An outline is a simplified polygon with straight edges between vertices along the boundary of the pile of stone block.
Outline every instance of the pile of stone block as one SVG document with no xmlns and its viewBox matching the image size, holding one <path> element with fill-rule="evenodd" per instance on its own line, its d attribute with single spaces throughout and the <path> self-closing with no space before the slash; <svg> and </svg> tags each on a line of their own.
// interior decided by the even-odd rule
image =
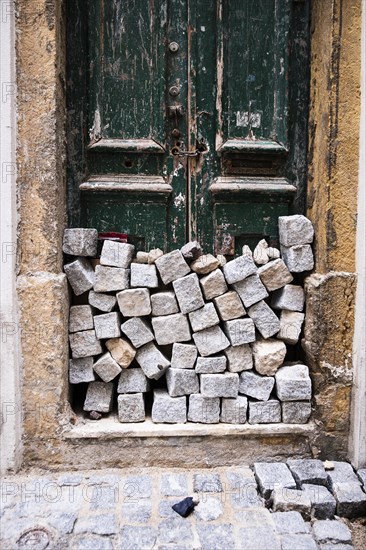
<svg viewBox="0 0 366 550">
<path fill-rule="evenodd" d="M 299 361 L 286 361 L 288 348 L 298 343 L 304 319 L 304 292 L 299 274 L 313 269 L 312 241 L 314 232 L 311 222 L 301 215 L 279 217 L 280 250 L 269 246 L 265 240 L 261 240 L 252 253 L 248 246 L 243 246 L 242 255 L 233 259 L 203 253 L 198 242 L 190 242 L 180 249 L 165 253 L 158 249 L 135 253 L 134 245 L 113 240 L 104 240 L 98 259 L 98 232 L 94 229 L 65 229 L 63 249 L 69 261 L 63 266 L 74 295 L 69 322 L 71 355 L 69 372 L 70 384 L 88 383 L 83 410 L 95 413 L 109 413 L 117 400 L 119 421 L 124 422 L 140 422 L 145 420 L 145 395 L 152 391 L 153 399 L 151 417 L 155 423 L 251 423 L 306 423 L 311 413 L 311 383 L 308 367 Z"/>
</svg>

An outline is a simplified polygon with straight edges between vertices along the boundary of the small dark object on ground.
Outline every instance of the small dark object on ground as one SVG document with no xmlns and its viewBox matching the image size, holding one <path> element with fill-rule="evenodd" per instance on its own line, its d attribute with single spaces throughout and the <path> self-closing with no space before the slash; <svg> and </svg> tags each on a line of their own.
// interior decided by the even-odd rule
<svg viewBox="0 0 366 550">
<path fill-rule="evenodd" d="M 176 512 L 181 516 L 185 518 L 188 517 L 193 510 L 197 503 L 195 502 L 194 501 L 192 497 L 186 497 L 186 498 L 172 506 L 172 509 Z"/>
<path fill-rule="evenodd" d="M 89 414 L 90 418 L 94 420 L 99 420 L 102 416 L 103 415 L 96 411 L 91 411 Z"/>
</svg>

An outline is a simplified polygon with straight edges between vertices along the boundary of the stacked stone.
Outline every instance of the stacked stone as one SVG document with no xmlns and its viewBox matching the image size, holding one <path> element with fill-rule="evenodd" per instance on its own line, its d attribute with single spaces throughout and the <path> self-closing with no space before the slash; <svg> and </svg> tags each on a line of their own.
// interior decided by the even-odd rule
<svg viewBox="0 0 366 550">
<path fill-rule="evenodd" d="M 153 390 L 152 421 L 159 423 L 182 423 L 186 422 L 243 424 L 247 421 L 251 424 L 281 422 L 306 423 L 310 415 L 311 383 L 308 368 L 299 362 L 285 363 L 287 347 L 298 343 L 304 318 L 304 290 L 299 284 L 295 284 L 293 275 L 313 268 L 311 246 L 313 231 L 311 222 L 301 215 L 279 217 L 279 234 L 281 251 L 268 245 L 265 240 L 260 241 L 253 252 L 247 246 L 243 246 L 242 255 L 227 262 L 225 258 L 203 253 L 198 242 L 187 243 L 183 248 L 165 254 L 159 249 L 136 253 L 133 245 L 110 240 L 103 241 L 100 259 L 95 260 L 99 235 L 95 229 L 66 229 L 64 239 L 64 252 L 78 257 L 65 265 L 65 272 L 74 293 L 81 305 L 72 305 L 70 309 L 70 384 L 88 383 L 84 411 L 111 412 L 115 386 L 118 394 L 118 414 L 120 422 L 140 422 L 145 420 L 145 395 L 150 389 L 149 380 L 163 379 L 167 385 Z"/>
</svg>

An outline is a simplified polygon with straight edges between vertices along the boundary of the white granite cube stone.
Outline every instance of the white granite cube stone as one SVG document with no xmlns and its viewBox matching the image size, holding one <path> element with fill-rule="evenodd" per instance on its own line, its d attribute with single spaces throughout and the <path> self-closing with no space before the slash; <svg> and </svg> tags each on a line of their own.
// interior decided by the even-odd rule
<svg viewBox="0 0 366 550">
<path fill-rule="evenodd" d="M 288 284 L 273 293 L 271 299 L 271 305 L 274 309 L 278 309 L 301 312 L 303 311 L 305 299 L 305 294 L 303 289 L 301 286 Z"/>
<path fill-rule="evenodd" d="M 126 340 L 122 338 L 113 338 L 106 341 L 105 343 L 108 350 L 111 354 L 113 358 L 123 369 L 127 369 L 130 365 L 134 359 L 136 354 L 136 349 Z"/>
<path fill-rule="evenodd" d="M 83 408 L 84 411 L 96 411 L 102 413 L 107 413 L 111 411 L 113 400 L 113 382 L 106 383 L 99 381 L 95 381 L 89 383 L 87 390 L 86 397 Z"/>
<path fill-rule="evenodd" d="M 170 365 L 170 361 L 166 358 L 154 344 L 151 342 L 139 348 L 136 354 L 136 360 L 142 369 L 145 375 L 150 379 L 154 379 L 156 380 L 162 377 L 165 372 Z"/>
<path fill-rule="evenodd" d="M 261 401 L 267 401 L 269 398 L 274 386 L 275 381 L 274 377 L 261 376 L 251 371 L 245 371 L 240 374 L 239 383 L 239 393 L 249 396 Z"/>
<path fill-rule="evenodd" d="M 149 325 L 146 320 L 137 317 L 129 319 L 122 324 L 121 327 L 122 332 L 127 336 L 132 343 L 135 348 L 139 348 L 144 345 L 154 340 L 154 335 Z"/>
<path fill-rule="evenodd" d="M 235 259 L 230 261 L 223 266 L 223 270 L 227 283 L 230 284 L 236 283 L 257 272 L 257 268 L 251 256 L 247 255 L 242 255 Z"/>
<path fill-rule="evenodd" d="M 159 272 L 161 278 L 164 284 L 166 285 L 177 279 L 185 276 L 190 272 L 190 268 L 179 250 L 175 250 L 161 256 L 155 260 L 155 264 Z"/>
<path fill-rule="evenodd" d="M 279 232 L 279 240 L 282 245 L 289 246 L 312 243 L 314 236 L 314 229 L 311 221 L 302 215 L 293 215 L 289 216 L 281 216 L 278 218 Z"/>
<path fill-rule="evenodd" d="M 190 344 L 174 343 L 173 345 L 171 361 L 171 367 L 175 369 L 193 369 L 196 361 L 197 355 L 197 349 L 194 344 Z"/>
<path fill-rule="evenodd" d="M 262 266 L 258 270 L 258 274 L 262 282 L 268 291 L 273 291 L 279 289 L 287 284 L 292 282 L 293 278 L 285 263 L 282 259 L 276 259 Z"/>
<path fill-rule="evenodd" d="M 187 243 L 180 249 L 180 250 L 184 258 L 189 261 L 194 260 L 201 256 L 202 254 L 202 249 L 200 244 L 196 241 L 192 241 Z"/>
<path fill-rule="evenodd" d="M 215 305 L 221 320 L 224 321 L 230 320 L 244 316 L 246 313 L 242 302 L 239 296 L 236 291 L 230 291 L 226 293 L 213 299 Z"/>
<path fill-rule="evenodd" d="M 282 401 L 291 401 L 310 400 L 312 387 L 309 375 L 309 370 L 307 366 L 299 364 L 295 365 L 289 366 L 283 366 L 277 371 L 275 376 L 276 382 L 276 389 L 278 398 Z"/>
<path fill-rule="evenodd" d="M 118 338 L 121 334 L 120 326 L 121 322 L 121 317 L 119 313 L 115 312 L 108 313 L 94 316 L 94 322 L 96 335 L 98 339 L 103 339 Z"/>
<path fill-rule="evenodd" d="M 199 381 L 198 376 L 195 371 L 187 369 L 177 369 L 169 368 L 166 372 L 166 376 L 168 392 L 171 397 L 176 397 L 184 395 L 187 395 L 199 392 Z"/>
<path fill-rule="evenodd" d="M 191 341 L 191 334 L 188 320 L 186 315 L 180 314 L 176 314 L 156 317 L 152 317 L 151 320 L 156 340 L 159 345 L 166 345 L 180 342 Z"/>
<path fill-rule="evenodd" d="M 230 343 L 223 332 L 219 326 L 215 326 L 204 330 L 197 332 L 193 334 L 193 339 L 197 347 L 199 354 L 204 357 L 208 356 L 213 355 L 229 347 Z"/>
<path fill-rule="evenodd" d="M 145 408 L 144 397 L 142 393 L 137 393 L 133 394 L 120 394 L 117 399 L 118 405 L 118 416 L 119 422 L 123 423 L 144 422 L 145 420 Z"/>
<path fill-rule="evenodd" d="M 118 305 L 121 312 L 124 317 L 139 317 L 149 315 L 151 312 L 151 307 L 150 294 L 148 288 L 138 288 L 132 289 L 124 290 L 118 293 L 117 296 Z"/>
<path fill-rule="evenodd" d="M 117 302 L 116 296 L 97 292 L 90 290 L 88 297 L 88 301 L 90 305 L 101 311 L 108 313 L 112 311 L 115 306 L 116 306 Z"/>
<path fill-rule="evenodd" d="M 78 296 L 91 289 L 95 283 L 96 275 L 91 265 L 87 259 L 83 257 L 79 257 L 79 258 L 72 262 L 64 265 L 64 271 L 67 277 L 69 283 L 75 295 Z"/>
<path fill-rule="evenodd" d="M 254 304 L 268 297 L 268 293 L 265 287 L 262 283 L 258 275 L 254 274 L 237 283 L 234 283 L 233 286 L 243 302 L 245 307 L 249 307 Z"/>
<path fill-rule="evenodd" d="M 200 394 L 193 394 L 189 396 L 188 420 L 192 422 L 210 424 L 214 424 L 219 422 L 220 410 L 220 398 L 210 398 L 204 397 Z"/>
<path fill-rule="evenodd" d="M 274 423 L 281 423 L 281 406 L 279 401 L 275 399 L 271 399 L 265 402 L 257 401 L 259 402 L 249 401 L 249 418 L 248 422 L 251 424 Z"/>
<path fill-rule="evenodd" d="M 137 287 L 158 288 L 159 285 L 158 280 L 157 272 L 156 268 L 154 264 L 147 264 L 131 263 L 131 287 Z"/>
<path fill-rule="evenodd" d="M 227 366 L 229 372 L 241 372 L 245 370 L 249 370 L 253 368 L 253 357 L 251 348 L 249 344 L 244 344 L 237 346 L 231 346 L 227 348 L 224 352 L 227 358 L 228 364 L 228 368 Z"/>
<path fill-rule="evenodd" d="M 294 401 L 290 402 L 282 402 L 282 420 L 284 423 L 297 424 L 302 424 L 307 423 L 311 415 L 311 405 L 310 401 Z"/>
<path fill-rule="evenodd" d="M 103 293 L 104 292 L 120 291 L 129 288 L 129 278 L 130 270 L 128 269 L 112 267 L 109 267 L 101 265 L 97 265 L 95 269 L 95 278 L 94 291 Z"/>
<path fill-rule="evenodd" d="M 221 405 L 221 409 L 220 422 L 224 423 L 235 424 L 242 424 L 246 423 L 247 411 L 248 405 L 248 401 L 246 397 L 240 395 L 236 398 L 222 398 Z"/>
<path fill-rule="evenodd" d="M 284 343 L 274 339 L 268 339 L 266 340 L 258 340 L 252 344 L 252 348 L 254 361 L 255 370 L 260 374 L 270 376 L 274 375 L 280 366 L 282 365 L 286 355 L 286 346 Z"/>
<path fill-rule="evenodd" d="M 178 304 L 176 298 L 174 291 L 168 291 L 164 292 L 160 292 L 151 295 L 152 316 L 160 316 L 173 314 L 179 312 Z"/>
<path fill-rule="evenodd" d="M 181 312 L 185 314 L 193 311 L 203 307 L 204 303 L 203 297 L 201 291 L 197 274 L 193 273 L 184 277 L 176 279 L 173 283 L 173 287 L 178 301 Z"/>
<path fill-rule="evenodd" d="M 144 393 L 150 390 L 150 386 L 149 379 L 145 375 L 141 368 L 130 368 L 122 370 L 120 375 L 117 390 L 118 393 Z"/>
<path fill-rule="evenodd" d="M 190 268 L 196 273 L 201 275 L 205 275 L 211 272 L 219 267 L 219 263 L 218 259 L 211 254 L 204 254 L 197 259 L 192 262 Z"/>
<path fill-rule="evenodd" d="M 239 374 L 226 372 L 222 374 L 201 374 L 200 377 L 201 394 L 205 397 L 238 397 L 239 381 Z"/>
<path fill-rule="evenodd" d="M 245 318 L 247 319 L 238 319 L 227 321 L 223 323 L 224 330 L 229 339 L 232 346 L 237 346 L 255 341 L 255 326 L 252 319 Z"/>
<path fill-rule="evenodd" d="M 278 339 L 282 340 L 288 344 L 293 345 L 297 343 L 299 339 L 303 322 L 305 317 L 303 313 L 285 310 L 282 310 L 280 317 L 280 329 L 277 335 Z"/>
<path fill-rule="evenodd" d="M 120 374 L 122 369 L 118 364 L 113 358 L 109 352 L 107 352 L 100 357 L 94 364 L 94 370 L 103 381 L 104 382 L 110 382 Z"/>
<path fill-rule="evenodd" d="M 77 332 L 69 335 L 69 340 L 72 353 L 72 357 L 75 359 L 85 357 L 101 354 L 103 350 L 100 342 L 96 336 L 95 330 L 89 330 L 87 331 Z"/>
<path fill-rule="evenodd" d="M 95 374 L 93 368 L 93 357 L 86 357 L 78 359 L 69 359 L 69 381 L 71 384 L 86 383 L 91 382 L 95 380 Z"/>
<path fill-rule="evenodd" d="M 277 316 L 271 309 L 264 301 L 260 301 L 252 306 L 248 310 L 248 314 L 253 321 L 257 329 L 260 333 L 265 339 L 277 334 L 280 328 L 280 322 Z"/>
<path fill-rule="evenodd" d="M 117 241 L 105 240 L 102 249 L 101 253 L 100 260 L 101 265 L 123 268 L 129 268 L 132 260 L 135 248 L 132 244 L 122 243 Z"/>
<path fill-rule="evenodd" d="M 193 331 L 196 332 L 206 329 L 219 324 L 220 321 L 215 308 L 211 302 L 206 304 L 201 308 L 189 313 L 189 318 Z"/>
<path fill-rule="evenodd" d="M 154 391 L 154 397 L 152 409 L 152 414 L 151 418 L 153 423 L 186 423 L 187 419 L 187 413 L 186 396 L 178 397 L 171 397 L 166 390 L 158 389 Z"/>
<path fill-rule="evenodd" d="M 89 256 L 93 257 L 97 255 L 98 233 L 97 229 L 77 228 L 70 229 L 65 229 L 63 237 L 63 252 L 71 255 L 84 257 Z"/>
<path fill-rule="evenodd" d="M 197 360 L 195 369 L 196 373 L 203 374 L 212 374 L 221 373 L 226 370 L 226 365 L 227 361 L 226 357 L 222 355 L 211 357 L 198 357 Z"/>
<path fill-rule="evenodd" d="M 220 269 L 216 269 L 200 279 L 200 282 L 204 296 L 206 300 L 210 300 L 225 293 L 228 289 L 225 279 L 224 275 Z"/>
<path fill-rule="evenodd" d="M 77 332 L 85 330 L 90 330 L 94 328 L 94 324 L 92 308 L 88 305 L 78 305 L 76 306 L 71 306 L 69 316 L 69 332 Z"/>
<path fill-rule="evenodd" d="M 289 247 L 285 247 L 281 245 L 281 253 L 284 261 L 289 271 L 293 273 L 299 273 L 312 270 L 314 266 L 314 262 L 313 253 L 310 245 L 300 245 Z"/>
</svg>

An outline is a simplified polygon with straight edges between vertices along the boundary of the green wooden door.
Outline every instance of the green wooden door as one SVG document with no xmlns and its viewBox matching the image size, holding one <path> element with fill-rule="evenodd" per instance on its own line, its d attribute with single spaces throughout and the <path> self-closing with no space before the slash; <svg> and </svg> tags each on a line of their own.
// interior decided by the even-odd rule
<svg viewBox="0 0 366 550">
<path fill-rule="evenodd" d="M 276 244 L 278 215 L 303 211 L 306 170 L 306 143 L 308 80 L 308 7 L 306 0 L 76 0 L 68 3 L 68 40 L 69 212 L 70 224 L 128 233 L 140 250 L 158 247 L 168 250 L 182 246 L 187 240 L 198 239 L 206 250 L 231 256 L 245 243 L 253 244 L 263 237 Z"/>
</svg>

